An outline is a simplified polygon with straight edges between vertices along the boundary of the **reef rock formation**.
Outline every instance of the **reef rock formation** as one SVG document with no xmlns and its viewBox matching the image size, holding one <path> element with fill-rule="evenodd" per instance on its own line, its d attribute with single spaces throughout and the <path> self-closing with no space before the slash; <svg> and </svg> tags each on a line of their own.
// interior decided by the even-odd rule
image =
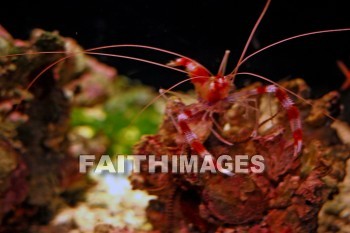
<svg viewBox="0 0 350 233">
<path fill-rule="evenodd" d="M 226 144 L 210 131 L 211 123 L 205 118 L 194 119 L 189 123 L 209 152 L 216 157 L 220 155 L 263 155 L 265 168 L 263 173 L 236 174 L 232 176 L 208 173 L 148 173 L 148 162 L 142 162 L 142 173 L 134 173 L 131 178 L 135 188 L 146 190 L 151 194 L 159 196 L 157 200 L 152 200 L 147 210 L 148 217 L 155 229 L 164 232 L 234 232 L 265 233 L 269 232 L 290 233 L 304 233 L 316 232 L 318 225 L 318 213 L 323 205 L 337 190 L 337 184 L 345 177 L 345 163 L 350 154 L 349 147 L 342 143 L 336 132 L 330 125 L 334 122 L 325 113 L 335 116 L 339 113 L 339 93 L 331 92 L 319 99 L 303 101 L 295 98 L 296 104 L 301 113 L 303 125 L 303 152 L 298 156 L 293 158 L 293 142 L 285 112 L 273 96 L 254 96 L 258 105 L 260 124 L 257 137 L 246 137 L 254 128 L 256 120 L 254 111 L 250 112 L 248 107 L 239 103 L 226 105 L 227 110 L 215 115 L 216 131 L 222 131 L 222 137 L 229 141 L 235 141 L 234 145 L 230 146 Z M 135 147 L 134 154 L 155 155 L 159 158 L 163 155 L 197 154 L 184 141 L 174 125 L 171 114 L 167 114 L 157 134 L 144 136 Z M 297 79 L 280 84 L 307 99 L 310 91 L 303 80 Z M 166 111 L 175 116 L 186 106 L 175 98 L 168 102 Z M 252 88 L 262 84 L 257 83 L 246 88 Z M 268 118 L 276 112 L 279 113 L 270 120 Z M 169 169 L 173 166 L 170 158 Z"/>
<path fill-rule="evenodd" d="M 116 76 L 115 70 L 99 63 L 93 58 L 89 57 L 82 53 L 82 49 L 71 39 L 61 37 L 57 32 L 46 32 L 38 29 L 33 31 L 29 40 L 25 41 L 13 39 L 5 29 L 0 26 L 0 150 L 0 232 L 23 232 L 28 228 L 28 224 L 44 224 L 51 219 L 56 210 L 63 202 L 60 195 L 75 187 L 79 182 L 83 182 L 86 178 L 79 174 L 77 160 L 70 152 L 71 144 L 67 136 L 71 106 L 76 105 L 90 106 L 97 103 L 107 97 L 110 84 Z M 41 74 L 44 69 L 54 62 L 67 56 L 71 57 Z M 31 83 L 40 73 L 41 77 L 30 87 Z M 62 51 L 59 53 L 48 54 L 51 51 Z M 45 54 L 38 54 L 44 50 Z M 75 51 L 78 55 L 72 56 Z"/>
</svg>

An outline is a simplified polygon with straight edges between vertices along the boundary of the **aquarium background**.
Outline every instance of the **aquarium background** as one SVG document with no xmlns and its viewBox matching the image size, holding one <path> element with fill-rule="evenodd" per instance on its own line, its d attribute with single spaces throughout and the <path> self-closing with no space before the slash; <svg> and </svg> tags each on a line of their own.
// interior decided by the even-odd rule
<svg viewBox="0 0 350 233">
<path fill-rule="evenodd" d="M 35 166 L 29 168 L 30 179 L 24 179 L 25 175 L 18 175 L 24 183 L 10 184 L 8 190 L 21 194 L 23 199 L 18 198 L 0 198 L 0 206 L 17 201 L 20 206 L 12 211 L 0 211 L 0 232 L 22 232 L 30 226 L 30 232 L 43 233 L 52 232 L 50 227 L 78 228 L 85 232 L 99 232 L 94 227 L 101 223 L 109 223 L 121 229 L 126 227 L 145 230 L 151 229 L 151 223 L 146 220 L 146 209 L 149 200 L 156 198 L 133 188 L 147 190 L 129 182 L 126 176 L 94 176 L 93 172 L 85 177 L 76 171 L 76 156 L 83 153 L 130 154 L 136 148 L 143 149 L 143 143 L 150 145 L 145 135 L 167 130 L 166 136 L 175 132 L 173 125 L 164 115 L 165 101 L 157 101 L 142 113 L 142 109 L 158 94 L 158 88 L 166 88 L 186 78 L 184 74 L 145 63 L 99 56 L 100 64 L 92 58 L 81 54 L 72 59 L 75 66 L 58 66 L 63 78 L 56 83 L 53 73 L 49 72 L 28 89 L 26 72 L 34 69 L 32 76 L 52 62 L 49 55 L 35 61 L 35 56 L 24 59 L 9 59 L 9 63 L 21 79 L 1 79 L 2 93 L 14 107 L 17 100 L 10 94 L 16 91 L 18 81 L 25 93 L 33 93 L 34 101 L 27 100 L 18 108 L 23 117 L 27 117 L 28 123 L 18 122 L 11 124 L 1 120 L 0 145 L 11 159 L 20 151 L 18 163 L 32 159 L 40 166 L 45 168 L 41 174 Z M 33 29 L 38 28 L 49 31 L 57 31 L 64 37 L 74 38 L 78 44 L 86 48 L 116 44 L 136 44 L 154 46 L 183 54 L 200 62 L 214 73 L 218 68 L 225 50 L 232 50 L 228 66 L 229 71 L 234 68 L 250 33 L 265 4 L 265 0 L 227 1 L 110 1 L 104 0 L 89 2 L 64 0 L 55 2 L 41 1 L 7 1 L 0 4 L 0 23 L 15 38 L 27 40 Z M 341 60 L 350 67 L 350 31 L 308 37 L 291 41 L 257 55 L 242 66 L 240 70 L 254 72 L 278 81 L 302 78 L 311 88 L 311 97 L 315 99 L 332 90 L 339 90 L 345 78 L 336 65 L 336 60 Z M 313 31 L 350 27 L 348 9 L 345 1 L 306 4 L 300 0 L 290 2 L 273 0 L 248 49 L 248 54 L 283 38 Z M 175 56 L 143 49 L 119 48 L 105 52 L 138 57 L 165 64 Z M 340 119 L 350 120 L 349 102 L 350 96 L 349 89 L 341 92 L 345 110 Z M 343 158 L 335 169 L 338 183 L 344 174 L 346 158 L 331 155 L 328 159 Z M 336 116 L 339 112 L 340 105 L 332 99 L 322 102 L 321 107 L 334 107 Z M 235 80 L 238 88 L 259 80 L 243 77 Z M 177 194 L 170 189 L 161 202 L 171 203 Z M 36 38 L 29 42 L 29 51 L 37 51 Z M 344 204 L 346 212 L 349 207 L 340 194 L 334 202 Z M 327 131 L 328 122 L 321 121 L 317 126 Z M 27 191 L 15 192 L 29 186 L 31 196 L 26 201 Z M 332 141 L 336 134 L 325 134 L 324 139 Z M 19 165 L 17 170 L 8 172 L 11 176 L 23 171 Z M 177 87 L 182 90 L 190 90 L 191 84 Z M 59 41 L 49 41 L 49 45 L 64 41 L 64 38 L 55 38 Z M 148 194 L 163 196 L 163 188 L 158 192 Z M 72 87 L 70 78 L 80 83 Z M 90 98 L 95 94 L 96 89 L 101 98 Z M 45 146 L 41 153 L 30 153 Z M 325 161 L 314 156 L 312 162 Z M 17 144 L 18 136 L 26 145 Z M 281 159 L 281 168 L 289 160 Z M 169 105 L 167 109 L 176 110 L 176 106 Z M 57 34 L 47 33 L 49 39 Z M 14 81 L 13 89 L 6 87 Z M 305 135 L 311 135 L 306 126 Z M 7 120 L 7 113 L 0 116 Z M 315 114 L 322 120 L 323 114 Z M 169 147 L 165 144 L 160 144 L 164 149 Z M 1 49 L 8 44 L 0 44 Z M 44 97 L 34 93 L 43 93 Z M 174 184 L 170 178 L 170 187 Z M 213 190 L 222 190 L 214 186 Z M 160 224 L 165 221 L 153 221 Z M 101 64 L 106 62 L 110 67 Z M 305 106 L 299 109 L 305 111 Z M 326 218 L 332 223 L 332 218 Z M 84 67 L 84 71 L 77 68 Z"/>
<path fill-rule="evenodd" d="M 86 48 L 112 44 L 119 44 L 128 43 L 150 45 L 178 52 L 198 60 L 214 72 L 218 69 L 219 64 L 225 50 L 229 49 L 232 53 L 228 68 L 232 69 L 237 61 L 246 40 L 265 3 L 261 0 L 237 1 L 216 1 L 212 0 L 196 1 L 119 1 L 103 0 L 90 2 L 61 0 L 62 1 L 6 1 L 1 4 L 0 22 L 15 38 L 26 38 L 33 28 L 41 28 L 47 30 L 57 30 L 64 36 L 73 37 Z M 336 66 L 336 60 L 341 59 L 350 64 L 350 32 L 344 32 L 325 35 L 318 35 L 296 40 L 266 51 L 247 62 L 241 69 L 257 72 L 274 80 L 297 77 L 303 77 L 315 90 L 314 94 L 318 95 L 330 90 L 339 88 L 344 78 Z M 308 5 L 302 0 L 294 1 L 273 1 L 255 36 L 248 53 L 280 39 L 298 34 L 318 30 L 350 27 L 349 10 L 345 1 L 328 2 L 308 1 Z M 138 62 L 107 58 L 100 59 L 114 66 L 122 73 L 133 79 L 138 79 L 157 88 L 169 86 L 184 78 L 182 74 Z M 133 49 L 120 49 L 112 52 L 124 54 L 139 56 L 163 63 L 174 57 L 159 53 L 151 53 L 143 50 Z M 246 79 L 236 81 L 240 85 L 247 81 Z M 191 87 L 185 84 L 184 88 Z"/>
</svg>

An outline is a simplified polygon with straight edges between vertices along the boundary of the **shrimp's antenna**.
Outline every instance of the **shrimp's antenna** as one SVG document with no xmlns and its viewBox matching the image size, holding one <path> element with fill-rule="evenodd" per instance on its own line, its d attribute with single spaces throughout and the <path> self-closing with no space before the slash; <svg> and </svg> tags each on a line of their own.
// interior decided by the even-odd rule
<svg viewBox="0 0 350 233">
<path fill-rule="evenodd" d="M 189 57 L 183 55 L 179 53 L 172 52 L 172 51 L 151 46 L 146 45 L 130 44 L 121 44 L 119 45 L 111 45 L 101 46 L 84 50 L 81 52 L 72 52 L 67 56 L 58 60 L 44 69 L 44 71 L 39 73 L 39 75 L 32 80 L 27 88 L 28 89 L 37 81 L 42 74 L 55 65 L 66 59 L 72 57 L 77 54 L 83 54 L 100 55 L 113 56 L 113 54 L 106 55 L 108 53 L 101 54 L 94 53 L 90 53 L 92 52 L 105 49 L 118 48 L 140 48 L 145 49 L 152 50 L 173 55 L 179 57 L 183 57 L 196 63 L 200 65 L 209 73 L 210 73 L 204 66 L 195 60 Z M 188 74 L 188 73 L 179 69 L 165 65 L 155 62 L 150 61 L 145 59 L 138 58 L 132 59 L 135 57 L 119 55 L 115 55 L 114 57 L 125 58 L 127 59 L 140 61 L 163 67 L 182 72 Z M 27 55 L 48 54 L 60 54 L 68 52 L 66 51 L 50 51 L 48 52 L 39 52 L 19 53 L 11 54 L 0 57 L 11 57 Z"/>
<path fill-rule="evenodd" d="M 187 74 L 189 73 L 185 71 L 177 68 L 168 66 L 163 64 L 135 57 L 121 55 L 104 53 L 90 52 L 82 51 L 81 54 L 101 55 L 104 56 L 116 57 L 126 59 L 143 62 L 173 70 L 183 73 Z M 78 54 L 80 53 L 78 52 L 72 54 L 59 59 L 46 67 L 38 74 L 34 77 L 34 78 L 27 86 L 25 90 L 28 91 L 41 76 L 50 69 L 57 64 L 65 60 Z M 17 109 L 19 105 L 17 105 L 15 109 Z M 51 52 L 44 52 L 46 53 L 50 53 Z M 51 53 L 56 53 L 57 52 L 53 52 Z"/>
<path fill-rule="evenodd" d="M 209 73 L 210 73 L 204 66 L 195 60 L 181 54 L 173 52 L 169 50 L 159 48 L 151 46 L 132 44 L 122 44 L 120 45 L 113 45 L 101 46 L 84 50 L 80 52 L 71 52 L 70 55 L 64 57 L 56 61 L 49 65 L 36 76 L 29 84 L 26 89 L 26 90 L 30 89 L 33 85 L 41 76 L 45 72 L 57 64 L 65 60 L 78 54 L 102 55 L 106 56 L 115 57 L 139 61 L 159 66 L 170 69 L 187 74 L 188 76 L 188 72 L 180 69 L 159 63 L 144 59 L 128 56 L 114 54 L 102 53 L 95 53 L 94 51 L 113 48 L 139 48 L 152 50 L 161 52 L 173 55 L 178 57 L 182 57 L 195 62 L 200 65 Z M 20 53 L 5 55 L 0 57 L 12 57 L 26 55 L 49 54 L 58 54 L 67 53 L 67 51 L 51 51 L 45 52 L 38 52 Z"/>
<path fill-rule="evenodd" d="M 268 78 L 261 75 L 250 72 L 240 72 L 235 74 L 238 76 L 239 75 L 247 75 L 255 77 L 261 79 L 270 83 L 276 86 L 277 86 L 290 94 L 301 100 L 307 104 L 311 106 L 314 106 L 309 101 L 297 94 L 290 90 L 275 82 Z M 322 113 L 329 118 L 334 121 L 336 121 L 338 120 L 327 113 L 325 112 Z"/>
<path fill-rule="evenodd" d="M 340 28 L 338 29 L 331 29 L 315 31 L 301 34 L 285 38 L 273 43 L 266 46 L 254 52 L 243 59 L 235 68 L 232 72 L 233 73 L 237 72 L 238 68 L 249 59 L 254 56 L 270 48 L 286 42 L 292 40 L 304 37 L 320 34 L 330 33 L 339 32 L 350 31 L 350 28 Z"/>
<path fill-rule="evenodd" d="M 235 68 L 231 74 L 232 75 L 234 76 L 238 69 L 245 55 L 255 33 L 258 27 L 266 12 L 271 2 L 271 0 L 267 0 L 267 1 L 263 9 L 251 32 L 246 43 L 239 59 Z"/>
<path fill-rule="evenodd" d="M 125 44 L 121 45 L 112 45 L 102 46 L 86 50 L 87 51 L 92 51 L 105 49 L 114 48 L 126 47 L 136 48 L 140 48 L 152 50 L 161 52 L 173 55 L 177 57 L 182 57 L 194 62 L 200 65 L 209 73 L 210 73 L 202 64 L 195 60 L 187 56 L 169 50 L 163 49 L 156 47 L 144 45 L 132 44 Z"/>
<path fill-rule="evenodd" d="M 159 63 L 135 57 L 129 56 L 120 55 L 114 54 L 105 53 L 91 52 L 82 51 L 81 53 L 85 54 L 94 55 L 98 55 L 105 56 L 114 57 L 132 60 L 147 63 L 165 68 L 170 69 L 187 74 L 189 73 L 185 71 L 177 68 L 168 66 L 161 63 Z M 46 67 L 38 74 L 35 77 L 28 85 L 26 89 L 27 90 L 29 90 L 38 79 L 48 70 L 57 64 L 65 60 L 78 54 L 80 53 L 74 53 L 74 54 L 64 57 L 52 63 Z"/>
</svg>

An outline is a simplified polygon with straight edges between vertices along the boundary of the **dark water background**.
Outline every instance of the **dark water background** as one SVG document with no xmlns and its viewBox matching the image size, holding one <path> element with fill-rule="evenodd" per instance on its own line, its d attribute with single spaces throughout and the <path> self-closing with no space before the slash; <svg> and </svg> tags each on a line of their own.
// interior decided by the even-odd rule
<svg viewBox="0 0 350 233">
<path fill-rule="evenodd" d="M 213 0 L 191 1 L 137 1 L 133 0 L 117 1 L 113 0 L 83 1 L 63 0 L 59 1 L 7 1 L 1 3 L 0 22 L 14 37 L 26 39 L 33 28 L 40 28 L 48 30 L 58 30 L 62 35 L 75 38 L 78 42 L 86 48 L 111 44 L 132 43 L 156 46 L 178 52 L 196 59 L 213 71 L 217 70 L 225 49 L 230 49 L 232 54 L 230 60 L 229 69 L 233 69 L 248 36 L 265 3 L 260 0 L 223 1 Z M 276 80 L 284 78 L 303 77 L 315 90 L 315 96 L 340 87 L 343 77 L 336 65 L 336 59 L 343 59 L 350 67 L 350 32 L 343 32 L 309 37 L 290 42 L 260 54 L 242 67 L 241 71 L 251 71 L 256 72 Z M 346 5 L 346 1 L 306 1 L 302 0 L 288 1 L 273 1 L 254 38 L 254 46 L 249 47 L 251 52 L 260 47 L 283 38 L 301 33 L 318 30 L 350 27 L 349 9 Z M 117 59 L 103 58 L 101 59 L 116 67 L 120 72 L 157 88 L 162 87 L 167 87 L 184 78 L 182 74 L 145 64 Z M 174 57 L 157 53 L 152 53 L 141 50 L 120 49 L 113 52 L 124 54 L 139 56 L 163 63 Z"/>
</svg>

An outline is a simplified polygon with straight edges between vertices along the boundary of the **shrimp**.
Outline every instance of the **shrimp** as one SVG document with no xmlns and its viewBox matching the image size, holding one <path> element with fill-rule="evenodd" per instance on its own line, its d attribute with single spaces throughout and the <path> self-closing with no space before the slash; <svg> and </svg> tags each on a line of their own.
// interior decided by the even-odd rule
<svg viewBox="0 0 350 233">
<path fill-rule="evenodd" d="M 226 51 L 218 71 L 216 75 L 211 74 L 206 68 L 197 62 L 183 57 L 177 58 L 167 64 L 172 67 L 181 67 L 188 73 L 198 98 L 198 102 L 185 107 L 176 117 L 175 123 L 180 132 L 183 136 L 187 144 L 204 159 L 208 158 L 215 160 L 215 158 L 204 146 L 194 131 L 189 127 L 189 123 L 192 117 L 200 114 L 203 119 L 213 120 L 213 114 L 224 111 L 223 106 L 227 103 L 232 104 L 236 102 L 244 101 L 253 96 L 268 93 L 273 93 L 287 113 L 294 141 L 294 158 L 302 151 L 302 129 L 299 110 L 295 105 L 293 101 L 284 90 L 275 85 L 270 85 L 256 88 L 251 90 L 243 91 L 235 91 L 233 82 L 240 64 L 243 60 L 248 47 L 258 26 L 267 10 L 271 1 L 268 0 L 248 39 L 235 69 L 230 73 L 225 76 L 225 71 L 230 51 Z M 229 175 L 233 175 L 233 173 L 224 169 L 217 164 L 218 169 L 223 173 Z M 257 133 L 255 128 L 249 137 L 255 137 Z M 207 131 L 213 131 L 212 126 L 214 124 L 209 124 Z M 226 142 L 216 132 L 215 134 L 221 141 Z M 203 124 L 204 126 L 208 126 L 208 124 Z M 209 118 L 205 116 L 210 116 Z"/>
</svg>

